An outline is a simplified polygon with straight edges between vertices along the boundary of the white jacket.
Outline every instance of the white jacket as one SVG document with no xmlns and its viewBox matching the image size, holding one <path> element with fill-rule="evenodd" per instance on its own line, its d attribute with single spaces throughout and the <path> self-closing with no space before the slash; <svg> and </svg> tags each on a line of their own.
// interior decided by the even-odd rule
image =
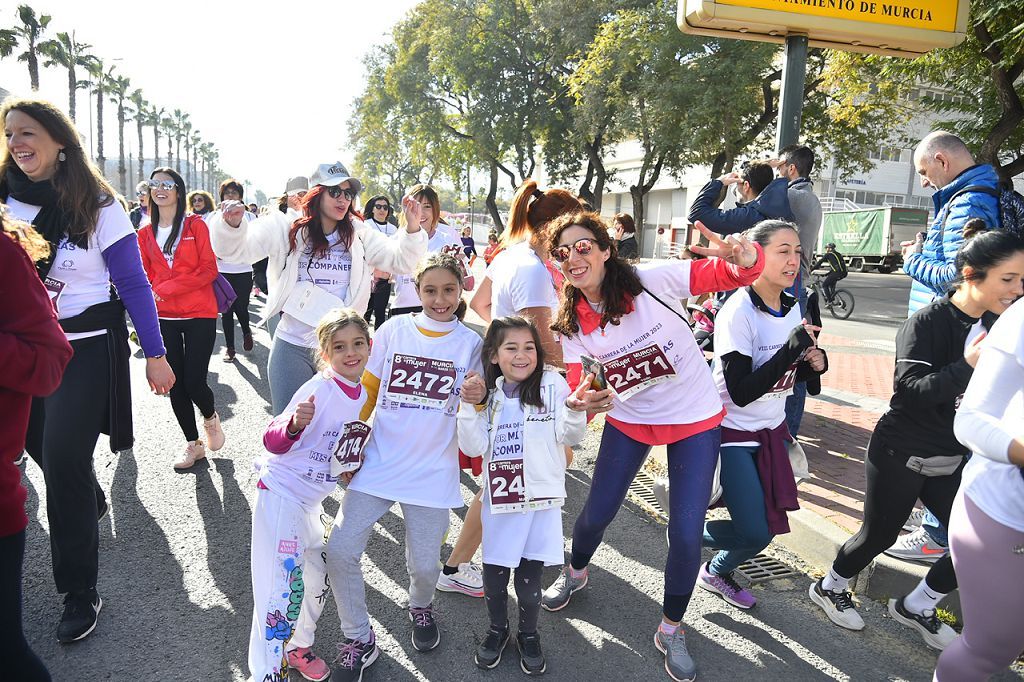
<svg viewBox="0 0 1024 682">
<path fill-rule="evenodd" d="M 298 281 L 298 267 L 301 245 L 289 253 L 288 232 L 299 214 L 290 210 L 287 214 L 275 211 L 250 221 L 243 219 L 238 228 L 231 227 L 218 212 L 211 217 L 209 228 L 214 251 L 218 257 L 226 261 L 240 263 L 253 263 L 269 257 L 267 270 L 269 290 L 262 326 L 269 319 L 280 313 Z M 353 217 L 356 238 L 351 243 L 352 270 L 348 291 L 342 299 L 343 305 L 363 312 L 369 301 L 373 268 L 403 274 L 411 273 L 426 252 L 428 240 L 423 230 L 411 234 L 402 229 L 394 236 L 388 237 Z M 300 235 L 299 244 L 305 243 L 304 235 Z"/>
<path fill-rule="evenodd" d="M 524 445 L 524 479 L 526 499 L 549 498 L 565 499 L 566 495 L 564 479 L 566 465 L 563 445 L 573 446 L 581 443 L 586 434 L 586 413 L 570 410 L 564 403 L 570 392 L 567 382 L 556 371 L 544 370 L 540 393 L 547 404 L 544 410 L 525 404 Z M 459 447 L 469 457 L 489 456 L 506 397 L 502 389 L 504 378 L 500 376 L 486 406 L 481 410 L 462 401 L 456 418 Z"/>
</svg>

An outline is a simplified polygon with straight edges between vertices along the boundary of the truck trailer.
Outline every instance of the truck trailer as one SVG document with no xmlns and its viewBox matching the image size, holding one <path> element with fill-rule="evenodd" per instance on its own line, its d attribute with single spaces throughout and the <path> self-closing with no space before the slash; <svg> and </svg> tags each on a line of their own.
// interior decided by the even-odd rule
<svg viewBox="0 0 1024 682">
<path fill-rule="evenodd" d="M 890 273 L 902 265 L 901 241 L 913 241 L 917 233 L 927 230 L 929 214 L 928 210 L 897 207 L 878 208 L 825 212 L 817 246 L 817 254 L 823 253 L 825 244 L 834 243 L 837 249 L 844 257 L 850 271 L 863 272 L 873 268 L 882 273 Z"/>
</svg>

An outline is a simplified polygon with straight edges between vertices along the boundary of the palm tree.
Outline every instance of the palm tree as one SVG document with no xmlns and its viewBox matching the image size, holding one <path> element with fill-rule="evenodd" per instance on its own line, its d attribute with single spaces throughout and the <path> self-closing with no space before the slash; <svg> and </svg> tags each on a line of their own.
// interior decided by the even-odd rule
<svg viewBox="0 0 1024 682">
<path fill-rule="evenodd" d="M 154 162 L 155 166 L 160 166 L 159 159 L 160 158 L 159 149 L 160 132 L 166 113 L 166 108 L 157 109 L 154 105 L 148 112 L 147 124 L 153 126 L 154 136 Z"/>
<path fill-rule="evenodd" d="M 118 133 L 119 145 L 119 159 L 118 172 L 121 191 L 123 195 L 128 195 L 125 155 L 124 136 L 124 130 L 126 118 L 125 101 L 128 95 L 128 91 L 131 85 L 129 78 L 122 76 L 113 76 L 108 83 L 108 90 L 111 102 L 117 104 Z"/>
<path fill-rule="evenodd" d="M 191 134 L 190 138 L 186 140 L 186 161 L 190 179 L 189 183 L 195 182 L 198 186 L 199 180 L 197 171 L 196 158 L 197 149 L 201 141 L 200 130 L 194 130 Z M 191 149 L 191 162 L 189 165 L 189 157 L 188 150 Z"/>
<path fill-rule="evenodd" d="M 97 154 L 95 160 L 101 174 L 105 177 L 104 134 L 104 125 L 103 108 L 105 97 L 110 87 L 114 71 L 116 67 L 112 64 L 108 69 L 101 59 L 94 57 L 84 65 L 90 76 L 89 81 L 92 89 L 96 96 L 96 112 L 97 116 L 96 135 L 96 146 Z"/>
<path fill-rule="evenodd" d="M 189 149 L 192 127 L 192 122 L 188 120 L 186 115 L 181 132 L 183 133 L 182 138 L 184 143 L 186 155 L 185 156 L 185 165 L 184 176 L 190 177 L 189 164 L 190 153 Z M 186 181 L 186 186 L 188 186 L 188 181 Z M 180 157 L 177 161 L 181 162 Z"/>
<path fill-rule="evenodd" d="M 27 63 L 30 77 L 31 89 L 37 92 L 39 87 L 39 72 L 38 57 L 41 52 L 39 42 L 51 19 L 50 15 L 41 15 L 37 17 L 33 8 L 27 5 L 19 5 L 17 12 L 22 25 L 13 30 L 21 39 L 26 48 L 24 52 L 18 56 L 18 60 Z"/>
<path fill-rule="evenodd" d="M 212 143 L 204 142 L 199 146 L 198 153 L 199 157 L 202 162 L 202 169 L 200 173 L 200 184 L 203 189 L 209 190 L 209 186 L 207 170 L 207 166 L 213 147 Z"/>
<path fill-rule="evenodd" d="M 177 133 L 175 122 L 173 116 L 167 116 L 161 121 L 161 126 L 168 141 L 167 166 L 172 168 L 173 164 L 173 158 L 174 148 L 171 142 L 175 137 Z"/>
<path fill-rule="evenodd" d="M 76 90 L 88 86 L 88 81 L 78 81 L 76 69 L 80 66 L 85 67 L 96 58 L 87 51 L 93 47 L 86 43 L 81 43 L 76 40 L 74 33 L 59 32 L 56 39 L 47 40 L 38 45 L 39 52 L 46 56 L 45 67 L 62 66 L 68 69 L 69 106 L 68 111 L 72 121 L 76 121 Z"/>
<path fill-rule="evenodd" d="M 5 58 L 10 56 L 18 43 L 18 35 L 15 29 L 0 29 L 0 58 Z"/>
<path fill-rule="evenodd" d="M 141 89 L 136 89 L 128 96 L 131 106 L 130 115 L 137 125 L 138 145 L 138 173 L 137 180 L 142 181 L 144 173 L 143 169 L 144 161 L 143 127 L 147 124 L 150 106 L 143 96 Z"/>
<path fill-rule="evenodd" d="M 181 173 L 181 164 L 180 153 L 182 136 L 187 137 L 191 128 L 191 123 L 189 119 L 189 115 L 179 109 L 175 109 L 172 114 L 173 120 L 173 126 L 175 141 L 175 170 Z"/>
</svg>

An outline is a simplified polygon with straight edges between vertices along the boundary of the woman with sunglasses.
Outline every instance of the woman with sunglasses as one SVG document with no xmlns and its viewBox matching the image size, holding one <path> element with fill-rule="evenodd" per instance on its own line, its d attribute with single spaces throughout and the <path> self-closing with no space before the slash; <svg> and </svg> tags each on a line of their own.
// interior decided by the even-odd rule
<svg viewBox="0 0 1024 682">
<path fill-rule="evenodd" d="M 387 317 L 387 309 L 392 289 L 391 274 L 382 270 L 375 269 L 373 275 L 371 297 L 363 318 L 369 323 L 371 319 L 375 320 L 375 329 L 379 329 Z M 369 211 L 369 218 L 366 222 L 367 226 L 387 237 L 393 236 L 398 229 L 392 221 L 393 213 L 390 200 L 384 195 L 377 195 L 369 199 L 366 204 Z"/>
<path fill-rule="evenodd" d="M 203 190 L 195 190 L 188 193 L 186 201 L 187 210 L 195 215 L 204 216 L 214 211 L 214 202 L 211 194 Z"/>
<path fill-rule="evenodd" d="M 571 559 L 554 584 L 544 592 L 542 605 L 551 612 L 567 607 L 572 594 L 588 584 L 588 564 L 626 495 L 629 486 L 653 445 L 667 445 L 671 497 L 662 621 L 655 635 L 655 645 L 665 656 L 665 668 L 674 680 L 694 680 L 696 668 L 687 650 L 681 622 L 691 596 L 699 568 L 705 513 L 720 444 L 720 425 L 725 412 L 709 368 L 686 323 L 680 301 L 698 294 L 750 285 L 765 267 L 761 247 L 740 236 L 721 237 L 696 224 L 711 245 L 689 249 L 707 259 L 665 261 L 635 266 L 621 259 L 601 217 L 593 212 L 557 217 L 548 227 L 550 253 L 567 277 L 563 298 L 553 328 L 562 334 L 562 348 L 570 386 L 577 386 L 583 374 L 583 355 L 602 363 L 608 387 L 614 392 L 598 411 L 608 411 L 588 498 L 574 526 Z"/>
<path fill-rule="evenodd" d="M 186 440 L 185 452 L 173 465 L 175 469 L 187 469 L 206 456 L 206 447 L 215 452 L 223 447 L 225 438 L 215 406 L 214 395 L 208 383 L 209 363 L 216 339 L 217 304 L 212 285 L 218 274 L 218 264 L 210 243 L 209 231 L 201 216 L 186 213 L 186 188 L 180 174 L 168 167 L 159 167 L 151 173 L 149 197 L 151 221 L 137 233 L 145 270 L 153 288 L 168 360 L 178 380 L 170 392 L 171 407 Z M 202 414 L 206 442 L 200 439 L 196 425 L 195 408 Z"/>
<path fill-rule="evenodd" d="M 7 144 L 0 154 L 0 201 L 6 201 L 13 216 L 30 223 L 50 243 L 52 255 L 36 264 L 58 319 L 74 352 L 58 388 L 49 397 L 33 399 L 25 448 L 40 467 L 44 475 L 54 577 L 57 590 L 66 597 L 57 636 L 62 644 L 83 639 L 95 629 L 102 601 L 97 593 L 99 540 L 98 520 L 107 513 L 108 504 L 93 471 L 93 455 L 101 431 L 109 433 L 112 452 L 133 446 L 129 337 L 124 315 L 127 308 L 146 356 L 146 377 L 154 393 L 167 394 L 175 378 L 167 362 L 152 291 L 141 262 L 136 234 L 112 187 L 88 160 L 72 121 L 54 105 L 40 100 L 8 100 L 0 110 Z"/>
<path fill-rule="evenodd" d="M 225 260 L 250 263 L 269 257 L 268 271 L 271 287 L 264 320 L 280 315 L 270 353 L 268 372 L 274 413 L 281 413 L 297 389 L 317 373 L 314 360 L 318 346 L 314 328 L 327 311 L 344 306 L 365 311 L 369 299 L 373 268 L 399 273 L 411 272 L 425 252 L 427 239 L 420 229 L 420 203 L 410 198 L 403 201 L 407 226 L 391 239 L 365 225 L 353 202 L 363 186 L 341 163 L 320 164 L 310 181 L 312 187 L 302 200 L 302 217 L 292 222 L 281 212 L 271 212 L 254 220 L 244 220 L 245 208 L 240 202 L 226 202 L 221 213 L 210 218 L 215 250 Z"/>
</svg>

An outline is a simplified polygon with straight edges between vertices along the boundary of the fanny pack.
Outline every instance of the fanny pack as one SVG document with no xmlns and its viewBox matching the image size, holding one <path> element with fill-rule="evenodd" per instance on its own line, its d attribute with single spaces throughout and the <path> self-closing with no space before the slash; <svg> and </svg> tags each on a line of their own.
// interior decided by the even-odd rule
<svg viewBox="0 0 1024 682">
<path fill-rule="evenodd" d="M 344 302 L 338 297 L 308 281 L 301 281 L 296 284 L 281 310 L 309 326 L 316 327 L 320 320 L 331 310 L 344 307 Z"/>
<path fill-rule="evenodd" d="M 923 457 L 913 456 L 908 458 L 906 465 L 908 469 L 927 477 L 949 476 L 956 472 L 959 466 L 964 460 L 964 456 L 945 456 Z"/>
</svg>

